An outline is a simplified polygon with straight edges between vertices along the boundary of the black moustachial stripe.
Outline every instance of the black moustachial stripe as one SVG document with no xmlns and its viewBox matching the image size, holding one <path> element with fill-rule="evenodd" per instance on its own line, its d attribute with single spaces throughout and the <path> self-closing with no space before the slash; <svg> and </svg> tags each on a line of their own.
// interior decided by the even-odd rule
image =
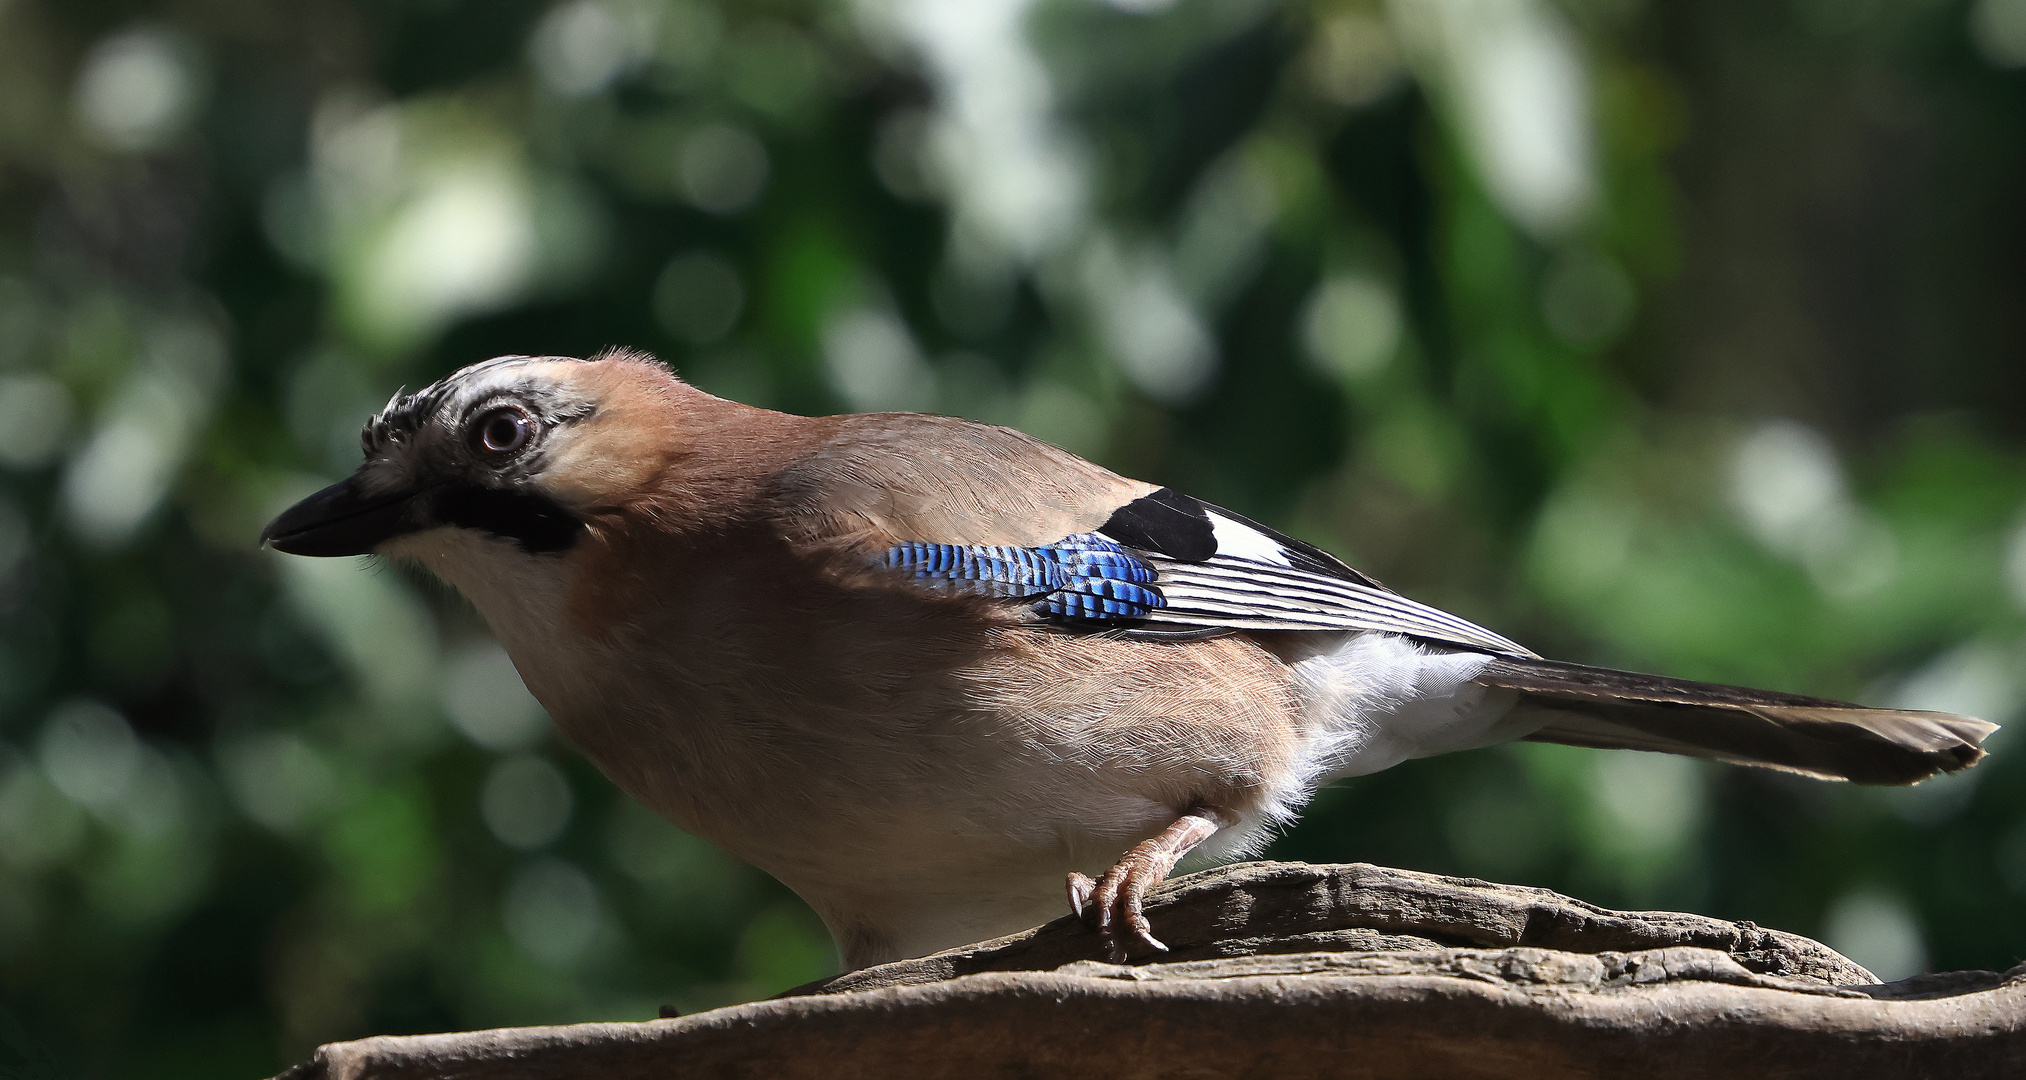
<svg viewBox="0 0 2026 1080">
<path fill-rule="evenodd" d="M 468 484 L 441 488 L 434 500 L 434 516 L 445 524 L 482 531 L 513 541 L 530 554 L 556 553 L 571 548 L 585 529 L 582 522 L 554 500 L 531 492 L 498 489 Z"/>
<path fill-rule="evenodd" d="M 1203 562 L 1216 555 L 1217 545 L 1213 528 L 1203 504 L 1168 488 L 1161 488 L 1118 509 L 1097 531 L 1126 546 L 1160 554 L 1180 562 Z"/>
</svg>

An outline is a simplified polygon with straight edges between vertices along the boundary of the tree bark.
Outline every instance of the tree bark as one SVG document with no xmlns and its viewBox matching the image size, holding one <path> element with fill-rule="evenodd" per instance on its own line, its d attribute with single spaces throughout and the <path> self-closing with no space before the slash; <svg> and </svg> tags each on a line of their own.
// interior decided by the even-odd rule
<svg viewBox="0 0 2026 1080">
<path fill-rule="evenodd" d="M 1135 965 L 1103 964 L 1096 935 L 1070 918 L 1006 938 L 840 976 L 766 1000 L 676 1019 L 368 1039 L 326 1046 L 280 1080 L 541 1080 L 745 1076 L 835 1078 L 960 1073 L 969 1080 L 1075 1073 L 1107 1077 L 1221 1076 L 1439 1078 L 2026 1077 L 2026 963 L 2005 972 L 1948 972 L 1883 985 L 1864 969 L 1806 937 L 1686 913 L 1609 911 L 1544 890 L 1360 865 L 1245 864 L 1200 872 L 1164 885 L 1148 908 L 1156 932 L 1174 951 Z"/>
</svg>

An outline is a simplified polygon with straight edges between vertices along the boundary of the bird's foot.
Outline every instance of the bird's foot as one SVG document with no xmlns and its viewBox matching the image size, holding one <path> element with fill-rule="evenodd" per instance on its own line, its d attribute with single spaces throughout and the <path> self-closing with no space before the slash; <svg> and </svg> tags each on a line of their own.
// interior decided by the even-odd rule
<svg viewBox="0 0 2026 1080">
<path fill-rule="evenodd" d="M 1133 847 L 1114 866 L 1095 881 L 1080 873 L 1071 872 L 1065 885 L 1072 910 L 1098 931 L 1110 961 L 1121 964 L 1137 956 L 1168 951 L 1168 947 L 1151 933 L 1151 924 L 1144 912 L 1145 896 L 1166 877 L 1184 855 L 1230 821 L 1223 813 L 1199 807 L 1187 813 L 1156 836 Z"/>
<path fill-rule="evenodd" d="M 1166 859 L 1154 848 L 1155 840 L 1139 844 L 1096 881 L 1080 873 L 1070 873 L 1067 884 L 1073 909 L 1099 932 L 1108 959 L 1119 964 L 1139 955 L 1168 951 L 1167 946 L 1152 934 L 1150 922 L 1144 914 L 1145 895 L 1172 870 L 1172 860 Z"/>
</svg>

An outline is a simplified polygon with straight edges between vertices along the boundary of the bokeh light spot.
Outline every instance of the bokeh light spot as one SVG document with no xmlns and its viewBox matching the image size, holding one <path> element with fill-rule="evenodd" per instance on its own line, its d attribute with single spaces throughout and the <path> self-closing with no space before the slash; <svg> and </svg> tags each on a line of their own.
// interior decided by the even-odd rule
<svg viewBox="0 0 2026 1080">
<path fill-rule="evenodd" d="M 691 344 L 710 344 L 724 339 L 734 327 L 745 306 L 745 289 L 737 269 L 717 253 L 699 250 L 682 253 L 670 261 L 657 280 L 653 296 L 654 312 L 665 329 Z"/>
<path fill-rule="evenodd" d="M 93 46 L 80 67 L 76 87 L 76 110 L 87 131 L 113 149 L 142 152 L 164 146 L 181 133 L 196 111 L 202 87 L 191 44 L 156 27 L 139 27 L 119 32 Z"/>
<path fill-rule="evenodd" d="M 510 939 L 526 954 L 549 967 L 566 967 L 582 957 L 593 943 L 605 914 L 597 887 L 579 867 L 555 857 L 542 857 L 525 864 L 510 880 L 502 898 L 502 918 Z"/>
<path fill-rule="evenodd" d="M 686 198 L 699 209 L 718 215 L 737 214 L 756 203 L 765 189 L 770 169 L 768 154 L 760 140 L 741 127 L 716 122 L 698 128 L 683 139 L 677 152 L 676 175 Z"/>
<path fill-rule="evenodd" d="M 1843 895 L 1832 904 L 1824 918 L 1823 942 L 1876 975 L 1881 981 L 1892 982 L 1927 970 L 1928 956 L 1924 936 L 1915 913 L 1898 894 L 1878 888 L 1862 888 Z"/>
<path fill-rule="evenodd" d="M 550 728 L 546 712 L 527 690 L 506 651 L 494 641 L 476 641 L 458 649 L 446 665 L 438 701 L 458 731 L 479 746 L 496 751 L 510 751 L 528 748 L 543 740 Z"/>
<path fill-rule="evenodd" d="M 1384 283 L 1366 275 L 1346 274 L 1325 279 L 1308 298 L 1301 320 L 1302 339 L 1311 360 L 1324 372 L 1356 379 L 1369 377 L 1384 369 L 1399 346 L 1403 328 L 1402 314 L 1394 291 Z"/>
<path fill-rule="evenodd" d="M 573 806 L 572 790 L 562 771 L 545 759 L 531 754 L 519 754 L 497 760 L 488 772 L 480 793 L 480 814 L 493 835 L 505 845 L 529 852 L 547 846 L 563 833 L 568 824 Z"/>
</svg>

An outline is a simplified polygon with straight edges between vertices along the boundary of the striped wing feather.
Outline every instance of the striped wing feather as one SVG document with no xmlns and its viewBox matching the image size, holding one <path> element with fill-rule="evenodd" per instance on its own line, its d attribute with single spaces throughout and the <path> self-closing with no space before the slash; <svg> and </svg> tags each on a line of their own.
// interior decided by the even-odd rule
<svg viewBox="0 0 2026 1080">
<path fill-rule="evenodd" d="M 1466 620 L 1381 588 L 1355 581 L 1262 562 L 1219 556 L 1203 562 L 1187 563 L 1156 557 L 1149 560 L 1158 572 L 1159 587 L 1167 604 L 1146 616 L 1148 623 L 1228 627 L 1243 630 L 1370 630 L 1399 634 L 1458 647 L 1518 657 L 1537 655 L 1514 642 Z"/>
</svg>

